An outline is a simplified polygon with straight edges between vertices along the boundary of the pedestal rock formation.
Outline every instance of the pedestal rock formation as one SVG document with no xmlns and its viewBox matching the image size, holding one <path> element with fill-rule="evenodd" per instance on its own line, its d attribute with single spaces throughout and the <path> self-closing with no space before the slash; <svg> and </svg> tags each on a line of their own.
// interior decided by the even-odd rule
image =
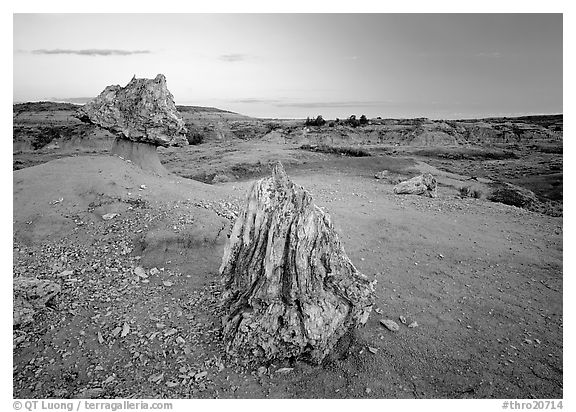
<svg viewBox="0 0 576 412">
<path fill-rule="evenodd" d="M 33 315 L 39 310 L 45 307 L 46 303 L 55 297 L 61 290 L 60 286 L 54 282 L 28 277 L 18 277 L 13 279 L 13 325 L 16 326 L 33 322 Z"/>
<path fill-rule="evenodd" d="M 356 269 L 346 254 L 327 214 L 313 204 L 311 196 L 306 190 L 290 181 L 279 162 L 273 169 L 272 176 L 255 182 L 250 190 L 245 208 L 236 221 L 225 249 L 220 271 L 224 288 L 222 305 L 226 313 L 223 319 L 223 333 L 227 346 L 227 353 L 246 363 L 266 361 L 274 359 L 294 358 L 320 363 L 333 348 L 339 339 L 352 329 L 366 323 L 372 308 L 376 281 L 371 282 Z"/>
<path fill-rule="evenodd" d="M 166 173 L 158 158 L 156 147 L 180 146 L 188 143 L 186 137 L 187 130 L 183 120 L 176 108 L 173 97 L 166 85 L 165 75 L 159 74 L 153 79 L 138 79 L 134 77 L 124 88 L 118 85 L 107 86 L 101 94 L 78 110 L 76 115 L 80 120 L 97 125 L 114 133 L 117 137 L 112 149 L 112 153 L 117 154 L 137 164 L 144 169 L 153 171 L 162 174 Z"/>
<path fill-rule="evenodd" d="M 421 195 L 433 198 L 437 197 L 437 182 L 435 178 L 429 173 L 425 173 L 422 175 L 420 175 L 398 184 L 393 189 L 395 194 L 408 194 Z"/>
</svg>

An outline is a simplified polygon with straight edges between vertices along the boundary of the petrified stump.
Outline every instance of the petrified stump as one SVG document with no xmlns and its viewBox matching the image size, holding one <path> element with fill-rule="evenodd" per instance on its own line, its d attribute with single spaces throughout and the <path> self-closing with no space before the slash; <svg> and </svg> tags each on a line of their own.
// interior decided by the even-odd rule
<svg viewBox="0 0 576 412">
<path fill-rule="evenodd" d="M 13 325 L 16 326 L 23 324 L 32 323 L 34 315 L 37 311 L 45 307 L 47 303 L 57 295 L 61 290 L 60 286 L 53 282 L 29 277 L 18 277 L 13 279 Z"/>
<path fill-rule="evenodd" d="M 186 136 L 187 130 L 183 120 L 176 108 L 173 97 L 167 87 L 164 75 L 160 74 L 153 79 L 138 79 L 134 77 L 124 88 L 118 85 L 107 86 L 101 94 L 78 110 L 76 116 L 81 120 L 88 123 L 95 124 L 115 134 L 117 138 L 112 148 L 112 152 L 130 160 L 144 169 L 166 174 L 166 170 L 162 167 L 156 150 L 157 146 L 179 146 L 188 144 Z"/>
<path fill-rule="evenodd" d="M 223 332 L 228 354 L 247 362 L 287 358 L 298 358 L 320 363 L 344 334 L 366 322 L 372 309 L 375 281 L 371 282 L 356 269 L 344 251 L 328 215 L 312 203 L 312 197 L 306 190 L 290 181 L 279 162 L 273 169 L 272 176 L 255 182 L 249 193 L 246 206 L 236 221 L 225 249 L 220 271 L 224 285 L 223 306 L 226 313 L 223 319 Z"/>
<path fill-rule="evenodd" d="M 437 197 L 437 183 L 435 178 L 429 173 L 425 173 L 398 184 L 393 189 L 395 194 L 410 194 L 427 196 L 433 198 Z"/>
</svg>

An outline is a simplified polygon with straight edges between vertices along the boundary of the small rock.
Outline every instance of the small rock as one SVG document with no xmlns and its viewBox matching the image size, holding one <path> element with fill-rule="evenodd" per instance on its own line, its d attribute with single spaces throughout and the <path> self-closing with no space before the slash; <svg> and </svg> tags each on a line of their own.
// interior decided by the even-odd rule
<svg viewBox="0 0 576 412">
<path fill-rule="evenodd" d="M 154 276 L 155 275 L 156 275 L 161 272 L 155 267 L 150 269 L 150 275 Z"/>
<path fill-rule="evenodd" d="M 164 377 L 164 373 L 156 373 L 158 374 L 151 375 L 148 379 L 149 382 L 154 383 L 158 383 L 162 381 Z"/>
<path fill-rule="evenodd" d="M 72 270 L 65 270 L 57 275 L 57 277 L 63 277 L 70 276 L 74 274 L 74 271 Z"/>
<path fill-rule="evenodd" d="M 119 215 L 116 213 L 106 213 L 108 214 L 104 214 L 102 217 L 103 220 L 110 220 Z"/>
<path fill-rule="evenodd" d="M 399 325 L 394 321 L 390 319 L 384 319 L 379 322 L 391 331 L 395 332 L 399 330 Z"/>
<path fill-rule="evenodd" d="M 408 326 L 410 328 L 415 328 L 419 326 L 417 322 L 415 321 L 411 322 Z"/>
<path fill-rule="evenodd" d="M 163 285 L 167 287 L 173 286 L 173 282 L 169 281 L 163 281 Z"/>
<path fill-rule="evenodd" d="M 103 383 L 103 385 L 109 384 L 110 383 L 115 380 L 115 377 L 113 376 L 109 376 Z"/>
<path fill-rule="evenodd" d="M 282 368 L 278 368 L 280 369 L 276 370 L 276 373 L 287 373 L 291 372 L 294 368 L 284 367 Z"/>
<path fill-rule="evenodd" d="M 139 266 L 134 269 L 134 273 L 138 276 L 142 278 L 147 278 L 148 276 L 147 277 L 145 270 L 141 267 Z"/>
<path fill-rule="evenodd" d="M 376 354 L 378 351 L 378 349 L 373 347 L 368 347 L 368 349 L 371 353 Z"/>
<path fill-rule="evenodd" d="M 168 381 L 167 383 L 166 381 L 166 386 L 170 388 L 172 388 L 178 386 L 179 384 L 178 382 Z"/>
<path fill-rule="evenodd" d="M 258 375 L 262 375 L 266 373 L 267 372 L 267 368 L 263 366 L 262 366 L 258 368 L 257 373 Z"/>
<path fill-rule="evenodd" d="M 194 376 L 195 381 L 198 381 L 206 377 L 207 375 L 207 371 L 203 371 L 198 373 Z"/>
<path fill-rule="evenodd" d="M 370 394 L 372 392 L 371 388 L 367 387 L 365 390 L 366 395 L 367 394 Z"/>
<path fill-rule="evenodd" d="M 535 339 L 536 344 L 540 344 L 542 342 L 538 339 Z"/>
<path fill-rule="evenodd" d="M 399 318 L 402 324 L 406 324 L 407 322 L 406 318 L 405 317 L 401 315 L 400 317 L 399 315 Z"/>
<path fill-rule="evenodd" d="M 124 338 L 130 331 L 130 326 L 126 323 L 124 323 L 122 330 L 122 332 L 121 337 Z"/>
<path fill-rule="evenodd" d="M 140 185 L 140 190 L 144 190 L 148 187 L 144 184 Z"/>
<path fill-rule="evenodd" d="M 376 307 L 375 312 L 379 314 L 383 314 L 383 310 L 381 308 L 377 308 Z"/>
<path fill-rule="evenodd" d="M 74 398 L 79 399 L 91 399 L 99 397 L 103 392 L 103 388 L 91 388 L 83 391 L 74 396 Z"/>
</svg>

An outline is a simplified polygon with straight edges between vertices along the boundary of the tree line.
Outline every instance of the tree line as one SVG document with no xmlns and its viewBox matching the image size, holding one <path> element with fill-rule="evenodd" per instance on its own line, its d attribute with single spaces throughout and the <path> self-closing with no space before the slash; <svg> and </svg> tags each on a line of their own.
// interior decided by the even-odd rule
<svg viewBox="0 0 576 412">
<path fill-rule="evenodd" d="M 337 124 L 347 125 L 349 126 L 356 127 L 368 124 L 368 119 L 363 113 L 358 120 L 355 115 L 351 115 L 349 118 L 342 120 L 336 117 L 335 121 L 330 121 L 328 124 L 329 127 L 333 127 Z M 306 118 L 305 125 L 308 126 L 323 126 L 328 122 L 323 119 L 322 115 L 318 115 L 314 120 L 309 117 Z"/>
</svg>

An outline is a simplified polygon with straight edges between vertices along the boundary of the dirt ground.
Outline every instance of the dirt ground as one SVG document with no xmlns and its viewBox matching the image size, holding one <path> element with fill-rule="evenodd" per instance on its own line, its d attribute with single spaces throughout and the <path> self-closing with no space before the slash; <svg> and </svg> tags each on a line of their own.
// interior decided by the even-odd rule
<svg viewBox="0 0 576 412">
<path fill-rule="evenodd" d="M 169 170 L 179 174 L 161 178 L 145 172 L 119 158 L 98 154 L 62 158 L 13 172 L 14 238 L 13 276 L 33 276 L 58 282 L 63 290 L 54 304 L 37 314 L 33 324 L 13 329 L 13 389 L 15 398 L 532 398 L 563 398 L 563 386 L 562 217 L 547 216 L 510 206 L 457 196 L 458 175 L 440 173 L 439 198 L 394 195 L 391 182 L 374 179 L 374 172 L 386 169 L 406 177 L 431 166 L 410 158 L 379 156 L 356 158 L 332 156 L 248 142 L 238 150 L 227 154 L 225 145 L 213 145 L 202 155 L 200 146 L 187 148 L 187 154 L 168 152 L 160 155 Z M 227 235 L 253 179 L 266 174 L 268 160 L 285 160 L 289 176 L 310 191 L 317 205 L 329 212 L 350 258 L 361 272 L 378 281 L 376 305 L 366 325 L 355 331 L 321 367 L 280 361 L 249 371 L 226 358 L 220 338 L 219 279 L 218 271 Z M 211 185 L 182 177 L 185 170 L 208 180 L 218 173 L 238 173 L 231 181 Z M 398 332 L 390 332 L 379 321 L 391 318 L 401 325 Z M 118 213 L 111 220 L 101 218 L 107 213 Z M 254 155 L 261 160 L 255 168 Z M 406 327 L 415 320 L 418 327 Z"/>
</svg>

